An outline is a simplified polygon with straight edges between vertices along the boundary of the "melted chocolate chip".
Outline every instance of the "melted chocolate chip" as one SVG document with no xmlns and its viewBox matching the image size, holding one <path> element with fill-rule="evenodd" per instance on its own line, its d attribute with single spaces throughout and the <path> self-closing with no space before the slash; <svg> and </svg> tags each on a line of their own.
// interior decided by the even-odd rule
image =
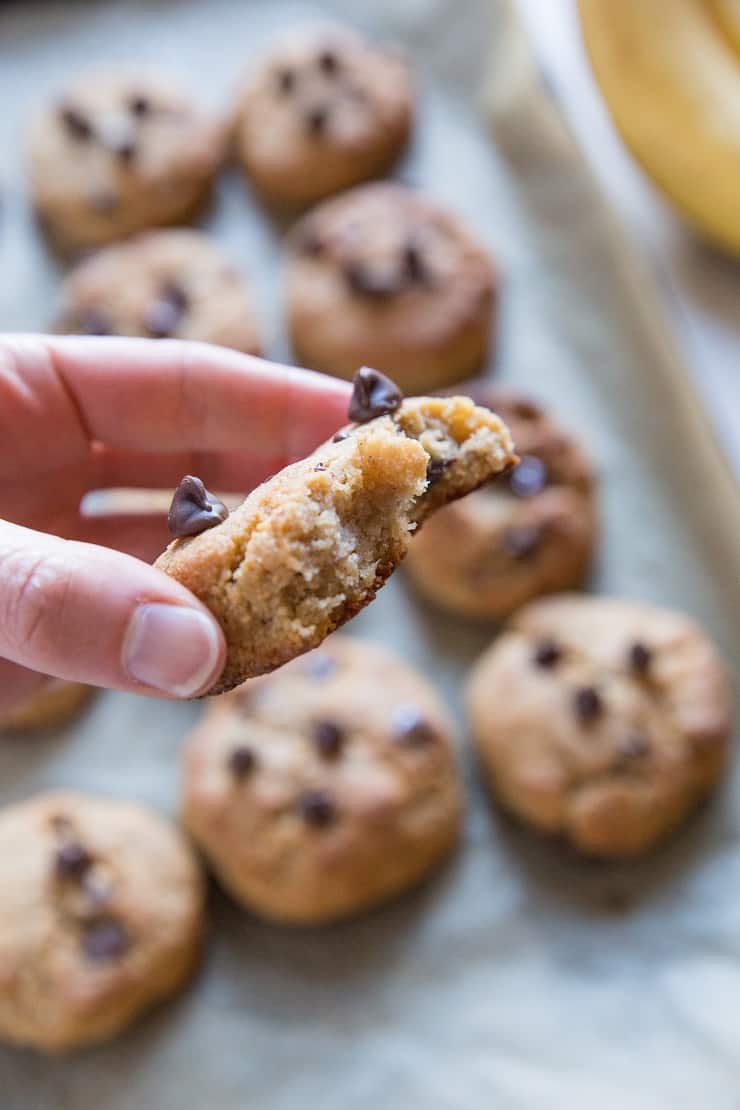
<svg viewBox="0 0 740 1110">
<path fill-rule="evenodd" d="M 114 918 L 101 918 L 88 925 L 82 937 L 82 946 L 85 956 L 92 960 L 107 960 L 123 955 L 129 947 L 130 941 L 128 931 L 123 923 Z"/>
<path fill-rule="evenodd" d="M 652 658 L 652 652 L 644 643 L 637 641 L 630 646 L 629 653 L 629 665 L 631 670 L 638 676 L 643 676 L 648 672 Z"/>
<path fill-rule="evenodd" d="M 90 867 L 92 863 L 92 856 L 85 847 L 77 841 L 68 841 L 57 849 L 54 865 L 55 872 L 59 878 L 68 879 L 80 879 Z"/>
<path fill-rule="evenodd" d="M 562 650 L 554 640 L 550 639 L 546 639 L 539 642 L 536 647 L 533 657 L 534 662 L 538 667 L 549 668 L 553 667 L 558 663 L 562 657 Z"/>
<path fill-rule="evenodd" d="M 69 135 L 80 141 L 90 141 L 94 134 L 92 126 L 86 115 L 79 109 L 72 105 L 62 105 L 59 111 L 59 116 L 65 127 Z"/>
<path fill-rule="evenodd" d="M 548 478 L 548 472 L 545 463 L 536 456 L 524 455 L 510 473 L 509 478 L 509 486 L 512 493 L 519 497 L 525 498 L 534 496 L 539 493 L 545 488 Z"/>
<path fill-rule="evenodd" d="M 394 711 L 391 724 L 393 737 L 396 741 L 404 746 L 413 747 L 422 747 L 434 741 L 437 735 L 436 730 L 418 709 L 414 706 L 402 706 Z"/>
<path fill-rule="evenodd" d="M 340 67 L 340 61 L 336 52 L 330 48 L 325 48 L 319 54 L 317 60 L 320 69 L 327 75 L 333 76 L 336 75 Z"/>
<path fill-rule="evenodd" d="M 314 723 L 312 737 L 318 753 L 322 758 L 333 759 L 339 756 L 344 742 L 344 732 L 334 721 L 325 720 Z"/>
<path fill-rule="evenodd" d="M 327 105 L 316 105 L 307 110 L 305 117 L 305 124 L 310 134 L 317 136 L 325 132 L 329 121 L 329 111 Z"/>
<path fill-rule="evenodd" d="M 349 403 L 348 412 L 349 419 L 355 422 L 363 423 L 382 415 L 394 412 L 402 404 L 403 394 L 393 381 L 378 371 L 368 367 L 362 367 L 353 377 L 353 392 Z"/>
<path fill-rule="evenodd" d="M 238 779 L 244 778 L 254 770 L 257 764 L 256 756 L 253 750 L 246 746 L 238 746 L 231 751 L 228 760 L 228 767 L 232 774 Z"/>
<path fill-rule="evenodd" d="M 112 321 L 103 308 L 92 305 L 83 309 L 78 313 L 78 317 L 80 334 L 95 336 L 104 336 L 113 334 L 114 330 Z"/>
<path fill-rule="evenodd" d="M 404 284 L 400 273 L 396 271 L 375 271 L 360 261 L 350 261 L 343 268 L 344 279 L 353 293 L 368 297 L 383 299 L 399 293 Z"/>
<path fill-rule="evenodd" d="M 182 288 L 175 283 L 167 283 L 162 289 L 160 298 L 150 304 L 144 313 L 144 325 L 151 335 L 156 338 L 165 338 L 173 334 L 181 321 L 182 317 L 188 306 L 188 297 Z"/>
<path fill-rule="evenodd" d="M 194 536 L 223 522 L 229 516 L 227 507 L 205 488 L 201 480 L 195 476 L 185 475 L 174 493 L 168 516 L 169 530 L 174 537 Z"/>
<path fill-rule="evenodd" d="M 649 751 L 650 745 L 646 737 L 639 733 L 635 733 L 628 736 L 619 742 L 618 747 L 618 754 L 628 759 L 639 758 L 645 756 Z"/>
<path fill-rule="evenodd" d="M 295 88 L 296 82 L 296 76 L 295 71 L 286 66 L 279 69 L 276 73 L 275 79 L 277 91 L 282 94 L 288 94 Z"/>
<path fill-rule="evenodd" d="M 336 807 L 327 793 L 319 789 L 305 791 L 298 800 L 298 808 L 301 816 L 307 824 L 317 828 L 323 828 L 333 823 L 337 817 Z"/>
<path fill-rule="evenodd" d="M 586 686 L 575 690 L 573 697 L 573 705 L 576 716 L 581 724 L 588 724 L 596 720 L 603 711 L 603 702 L 601 696 L 594 687 Z"/>
<path fill-rule="evenodd" d="M 521 560 L 531 557 L 539 548 L 542 536 L 541 528 L 536 525 L 521 525 L 509 528 L 503 533 L 502 543 L 505 550 L 514 560 Z"/>
<path fill-rule="evenodd" d="M 343 430 L 339 430 L 332 438 L 332 442 L 335 443 L 341 442 L 349 438 L 350 438 L 350 432 Z"/>
<path fill-rule="evenodd" d="M 152 102 L 145 94 L 137 93 L 130 96 L 127 102 L 127 106 L 130 113 L 136 117 L 141 118 L 152 113 Z"/>
<path fill-rule="evenodd" d="M 433 485 L 439 481 L 452 463 L 454 460 L 450 458 L 430 459 L 427 465 L 426 478 L 429 485 Z"/>
</svg>

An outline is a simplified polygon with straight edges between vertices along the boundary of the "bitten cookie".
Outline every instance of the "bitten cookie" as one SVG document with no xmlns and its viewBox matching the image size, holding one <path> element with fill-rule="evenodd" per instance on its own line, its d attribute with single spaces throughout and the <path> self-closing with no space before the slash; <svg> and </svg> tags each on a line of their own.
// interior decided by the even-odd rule
<svg viewBox="0 0 740 1110">
<path fill-rule="evenodd" d="M 195 216 L 209 196 L 213 178 L 225 155 L 226 128 L 205 116 L 190 97 L 176 85 L 149 71 L 95 70 L 82 76 L 42 110 L 32 125 L 29 143 L 29 168 L 31 193 L 38 215 L 56 245 L 64 251 L 73 251 L 107 243 L 145 228 L 187 221 Z"/>
<path fill-rule="evenodd" d="M 482 367 L 488 352 L 495 302 L 496 278 L 491 260 L 482 246 L 456 217 L 421 195 L 398 184 L 384 183 L 360 187 L 325 203 L 307 215 L 293 230 L 286 274 L 286 295 L 289 330 L 297 359 L 306 366 L 349 379 L 359 364 L 367 363 L 391 375 L 407 393 L 430 392 L 474 375 Z"/>
<path fill-rule="evenodd" d="M 305 459 L 286 468 L 251 493 L 231 514 L 190 475 L 176 492 L 170 515 L 170 528 L 176 538 L 154 564 L 186 586 L 216 615 L 228 642 L 226 667 L 210 694 L 219 693 L 278 666 L 313 647 L 370 601 L 406 553 L 412 531 L 438 506 L 463 495 L 513 463 L 512 445 L 505 425 L 489 410 L 476 407 L 469 398 L 418 398 L 404 401 L 393 383 L 369 369 L 358 373 L 349 414 L 357 420 Z"/>
<path fill-rule="evenodd" d="M 62 726 L 79 714 L 95 694 L 94 688 L 86 685 L 54 679 L 50 679 L 47 685 L 28 702 L 0 719 L 0 731 L 22 732 L 47 729 Z"/>
<path fill-rule="evenodd" d="M 457 836 L 461 801 L 447 714 L 428 682 L 387 649 L 340 635 L 272 675 L 255 680 L 213 702 L 185 750 L 183 814 L 188 829 L 232 895 L 259 914 L 282 922 L 316 924 L 346 917 L 395 896 L 423 878 L 451 848 Z"/>
<path fill-rule="evenodd" d="M 203 889 L 200 871 L 186 843 L 171 824 L 138 805 L 68 792 L 51 792 L 0 811 L 0 1038 L 49 1052 L 60 1052 L 113 1037 L 143 1011 L 176 990 L 190 974 L 199 952 L 203 910 Z"/>
<path fill-rule="evenodd" d="M 159 338 L 174 337 L 212 343 L 259 355 L 258 330 L 250 293 L 245 280 L 215 242 L 196 230 L 175 229 L 144 233 L 125 243 L 105 248 L 79 264 L 64 283 L 56 331 L 77 334 L 139 336 Z"/>
<path fill-rule="evenodd" d="M 544 833 L 561 834 L 583 854 L 608 858 L 633 857 L 646 852 L 673 831 L 721 777 L 728 753 L 731 707 L 729 683 L 722 661 L 703 631 L 686 616 L 643 603 L 569 595 L 530 604 L 517 614 L 508 630 L 479 661 L 469 681 L 467 699 L 474 738 L 494 794 L 505 808 Z"/>
<path fill-rule="evenodd" d="M 236 151 L 255 188 L 271 202 L 291 206 L 305 205 L 365 179 L 383 175 L 397 159 L 407 141 L 412 124 L 413 96 L 410 72 L 398 52 L 378 46 L 349 31 L 331 27 L 305 30 L 283 38 L 257 66 L 242 94 L 236 125 Z"/>
<path fill-rule="evenodd" d="M 492 620 L 502 618 L 537 595 L 575 588 L 583 580 L 594 548 L 597 528 L 593 469 L 576 440 L 557 426 L 538 406 L 524 398 L 485 387 L 472 394 L 478 403 L 487 405 L 503 417 L 511 432 L 521 462 L 503 479 L 488 484 L 469 497 L 437 513 L 410 546 L 406 568 L 418 590 L 429 600 L 446 610 L 465 617 Z"/>
</svg>

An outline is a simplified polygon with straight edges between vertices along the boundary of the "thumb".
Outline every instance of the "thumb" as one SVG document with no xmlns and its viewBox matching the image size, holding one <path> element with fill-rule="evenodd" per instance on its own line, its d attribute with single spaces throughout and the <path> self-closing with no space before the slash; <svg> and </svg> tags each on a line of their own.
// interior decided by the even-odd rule
<svg viewBox="0 0 740 1110">
<path fill-rule="evenodd" d="M 189 698 L 205 692 L 215 682 L 223 667 L 226 650 L 222 631 L 210 612 L 185 588 L 148 564 L 110 549 L 62 539 L 0 521 L 0 657 L 55 677 L 134 692 Z"/>
</svg>

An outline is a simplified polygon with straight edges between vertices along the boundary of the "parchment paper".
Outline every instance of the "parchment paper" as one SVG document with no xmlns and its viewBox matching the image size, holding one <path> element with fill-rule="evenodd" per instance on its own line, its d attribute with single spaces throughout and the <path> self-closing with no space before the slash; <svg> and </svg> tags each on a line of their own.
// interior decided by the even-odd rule
<svg viewBox="0 0 740 1110">
<path fill-rule="evenodd" d="M 452 863 L 424 888 L 371 915 L 328 930 L 292 931 L 261 924 L 214 892 L 210 942 L 203 971 L 190 990 L 112 1045 L 61 1062 L 0 1048 L 1 1110 L 349 1110 L 447 1110 L 735 1108 L 740 1106 L 740 787 L 738 775 L 671 845 L 646 862 L 627 867 L 586 865 L 516 828 L 492 811 L 477 784 L 461 721 L 461 757 L 470 807 L 462 846 Z M 5 3 L 0 12 L 0 135 L 4 202 L 0 232 L 0 328 L 41 329 L 50 316 L 58 272 L 33 229 L 23 192 L 18 145 L 30 107 L 80 64 L 131 56 L 184 70 L 189 82 L 215 103 L 222 102 L 245 63 L 278 26 L 329 10 L 406 44 L 422 75 L 421 117 L 413 152 L 400 169 L 402 179 L 423 186 L 468 218 L 502 259 L 507 273 L 498 374 L 546 399 L 587 441 L 603 476 L 603 542 L 593 588 L 678 605 L 702 618 L 737 668 L 740 603 L 738 505 L 734 489 L 654 310 L 651 286 L 612 222 L 543 87 L 503 0 L 347 0 L 321 6 L 252 0 L 122 0 L 106 3 Z M 4 803 L 61 783 L 141 800 L 174 811 L 180 741 L 199 708 L 105 693 L 80 723 L 49 739 L 5 741 L 0 745 L 0 798 Z M 423 668 L 455 707 L 462 675 L 493 633 L 435 616 L 413 599 L 399 573 L 349 631 L 396 645 Z M 210 226 L 252 276 L 271 329 L 270 354 L 288 357 L 279 329 L 277 234 L 236 179 L 225 181 Z M 475 106 L 485 83 L 486 118 Z"/>
</svg>

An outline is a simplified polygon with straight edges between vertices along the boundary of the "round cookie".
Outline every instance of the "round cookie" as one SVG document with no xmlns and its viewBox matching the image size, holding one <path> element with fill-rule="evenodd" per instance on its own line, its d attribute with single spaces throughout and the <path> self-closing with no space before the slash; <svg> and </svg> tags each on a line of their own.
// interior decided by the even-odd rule
<svg viewBox="0 0 740 1110">
<path fill-rule="evenodd" d="M 5 731 L 21 732 L 48 729 L 64 725 L 82 711 L 94 694 L 94 688 L 87 685 L 55 679 L 50 679 L 48 683 L 28 702 L 0 719 L 0 730 Z"/>
<path fill-rule="evenodd" d="M 409 138 L 413 113 L 413 91 L 409 70 L 397 50 L 380 48 L 352 32 L 332 27 L 306 29 L 281 39 L 256 67 L 241 97 L 236 126 L 236 148 L 243 167 L 257 190 L 273 203 L 300 207 L 361 181 L 384 174 L 396 160 Z"/>
<path fill-rule="evenodd" d="M 218 245 L 201 232 L 185 229 L 146 232 L 124 243 L 105 248 L 80 263 L 64 282 L 57 331 L 75 334 L 170 337 L 214 343 L 257 355 L 261 352 L 252 300 L 244 279 Z"/>
<path fill-rule="evenodd" d="M 509 426 L 520 462 L 512 471 L 437 513 L 411 543 L 405 566 L 414 584 L 427 600 L 459 616 L 487 620 L 501 619 L 535 596 L 578 587 L 585 576 L 596 541 L 597 525 L 593 471 L 580 445 L 528 399 L 484 386 L 473 392 L 476 402 L 495 410 Z"/>
<path fill-rule="evenodd" d="M 74 81 L 54 102 L 45 106 L 32 125 L 29 143 L 30 187 L 36 211 L 54 243 L 65 252 L 98 246 L 150 227 L 185 222 L 194 217 L 209 197 L 213 178 L 225 155 L 226 127 L 206 117 L 194 101 L 175 84 L 149 71 L 94 70 Z"/>
<path fill-rule="evenodd" d="M 541 832 L 561 835 L 583 854 L 606 858 L 629 858 L 645 853 L 675 829 L 721 777 L 728 755 L 731 709 L 729 681 L 720 657 L 702 630 L 685 615 L 639 602 L 566 595 L 529 604 L 516 615 L 510 627 L 481 658 L 468 681 L 467 700 L 474 739 L 493 792 L 504 807 Z"/>
<path fill-rule="evenodd" d="M 304 217 L 293 231 L 286 275 L 287 316 L 293 347 L 301 364 L 349 379 L 359 365 L 368 364 L 392 376 L 406 393 L 429 392 L 469 377 L 479 370 L 488 352 L 495 301 L 496 275 L 486 251 L 456 217 L 422 195 L 398 184 L 380 183 L 357 188 L 323 204 Z"/>
<path fill-rule="evenodd" d="M 183 816 L 188 829 L 228 889 L 240 901 L 264 917 L 287 923 L 318 924 L 347 917 L 388 899 L 417 883 L 448 853 L 457 838 L 461 801 L 448 718 L 433 689 L 423 678 L 387 649 L 344 636 L 336 637 L 272 675 L 252 681 L 212 703 L 185 750 Z"/>
<path fill-rule="evenodd" d="M 149 810 L 134 804 L 68 792 L 49 792 L 0 811 L 0 1038 L 49 1052 L 60 1052 L 113 1037 L 148 1007 L 174 992 L 192 971 L 200 949 L 204 894 L 201 874 L 191 852 L 176 828 Z"/>
</svg>

